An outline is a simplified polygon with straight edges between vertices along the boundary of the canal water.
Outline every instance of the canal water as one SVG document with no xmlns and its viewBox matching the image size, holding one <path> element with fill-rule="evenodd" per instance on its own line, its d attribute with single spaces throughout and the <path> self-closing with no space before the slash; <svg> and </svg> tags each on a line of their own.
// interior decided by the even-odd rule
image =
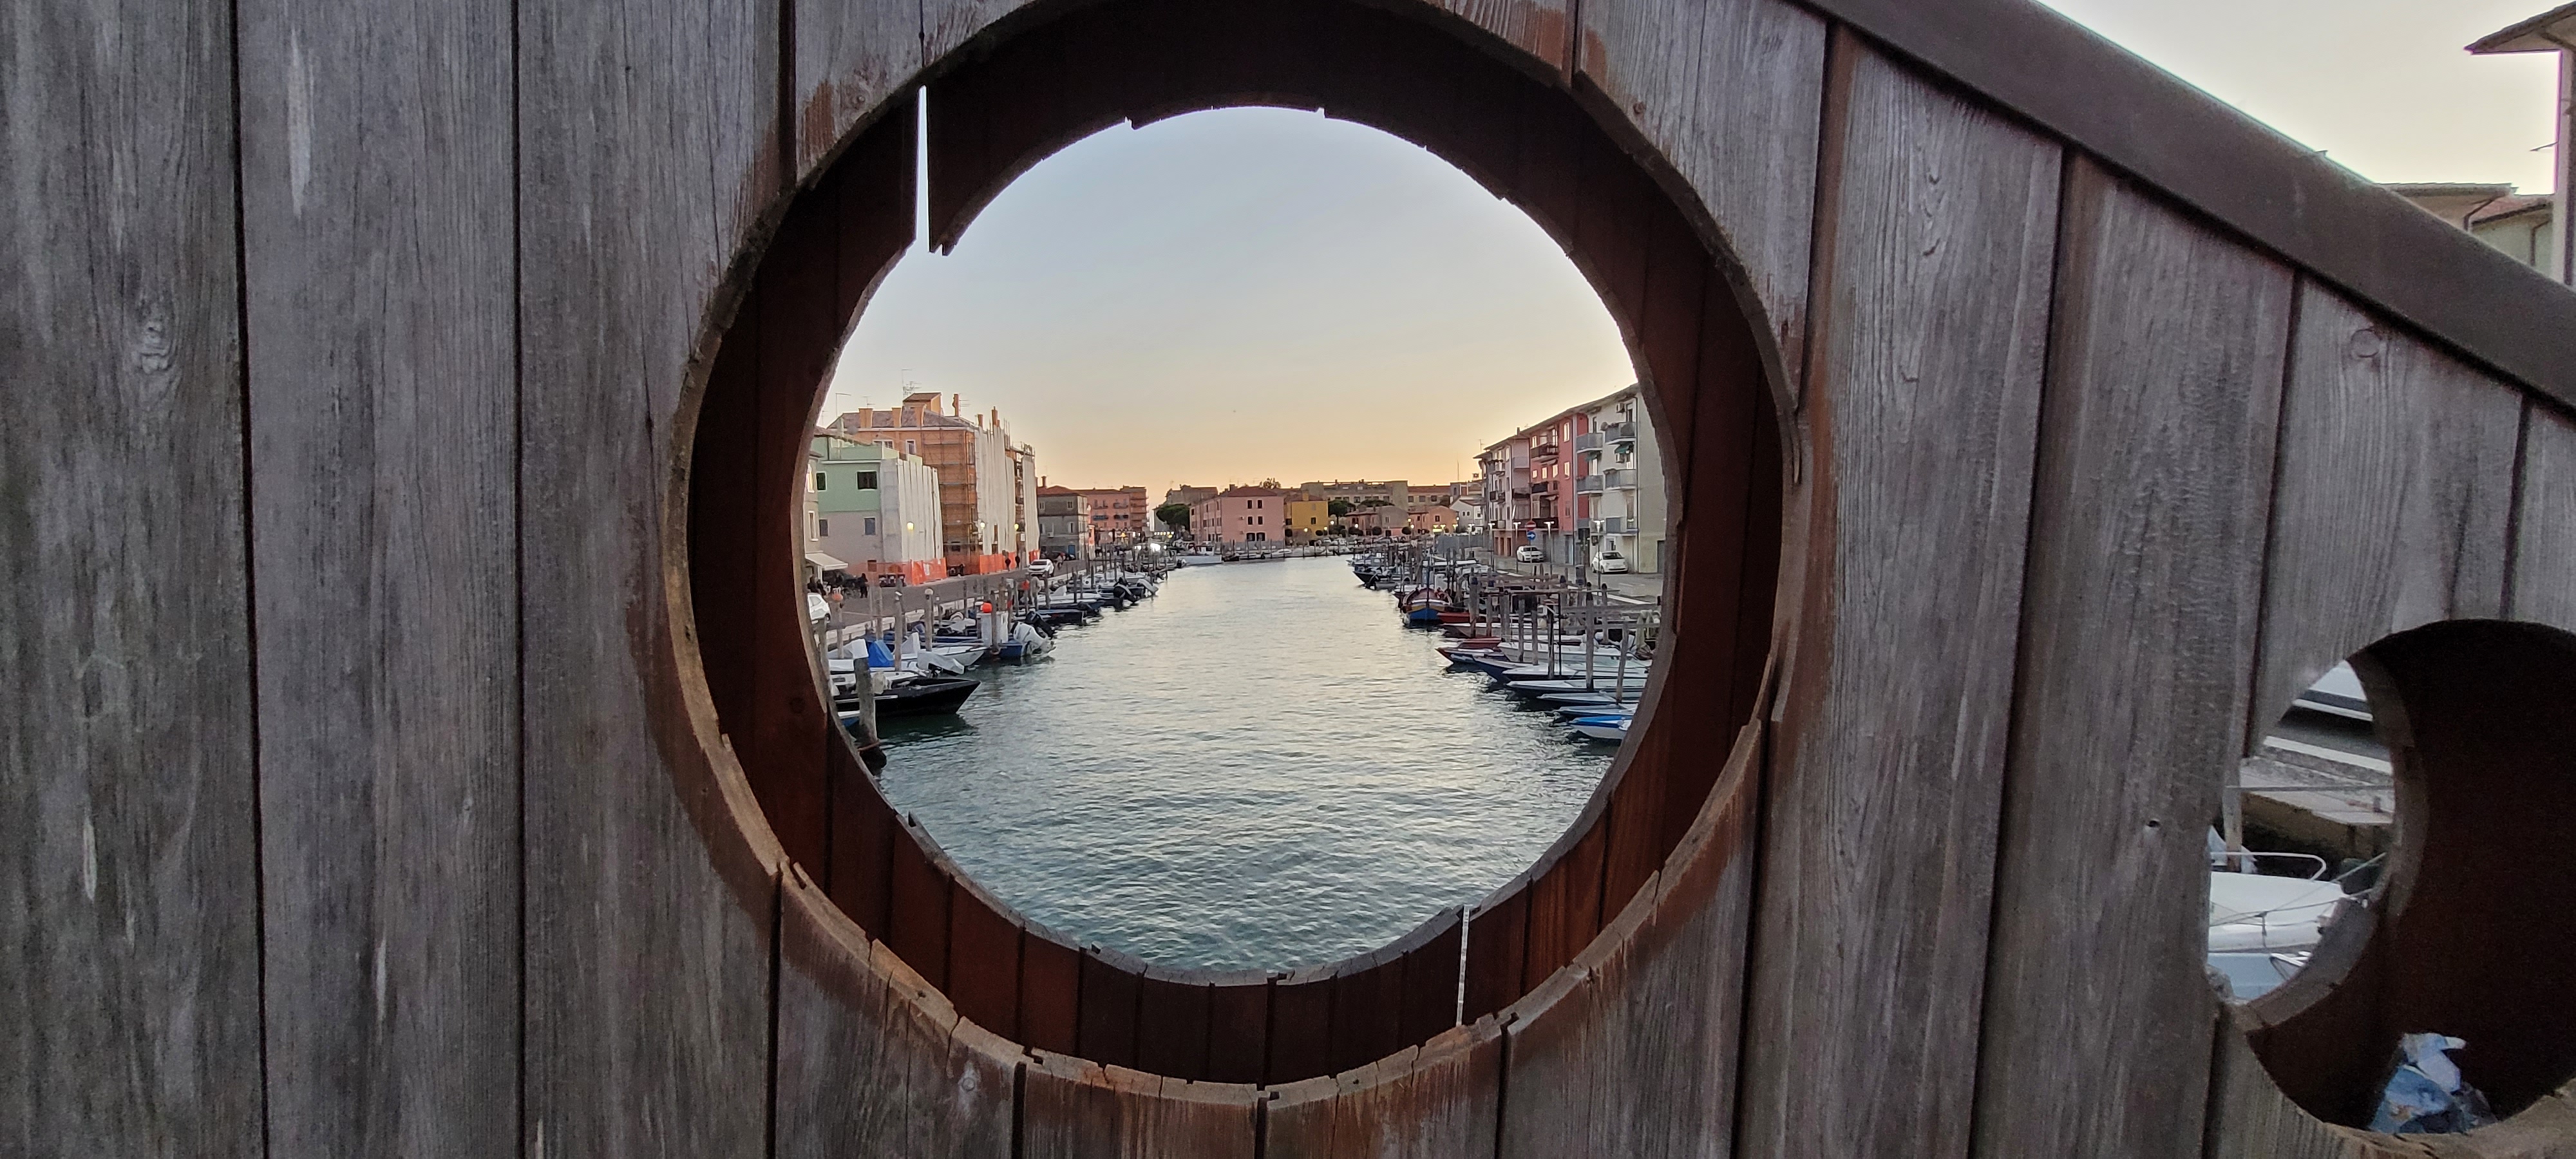
<svg viewBox="0 0 2576 1159">
<path fill-rule="evenodd" d="M 1175 572 L 1153 600 L 1060 634 L 1054 655 L 1029 665 L 977 668 L 983 685 L 956 717 L 886 721 L 884 791 L 981 884 L 1030 917 L 1081 944 L 1104 944 L 1168 966 L 1278 968 L 1333 960 L 1387 943 L 1443 907 L 1475 901 L 1525 868 L 1566 828 L 1610 763 L 1613 746 L 1570 737 L 1547 712 L 1526 709 L 1479 673 L 1449 670 L 1434 650 L 1439 633 L 1403 627 L 1387 594 L 1360 587 L 1344 559 L 1318 558 L 1194 567 Z"/>
</svg>

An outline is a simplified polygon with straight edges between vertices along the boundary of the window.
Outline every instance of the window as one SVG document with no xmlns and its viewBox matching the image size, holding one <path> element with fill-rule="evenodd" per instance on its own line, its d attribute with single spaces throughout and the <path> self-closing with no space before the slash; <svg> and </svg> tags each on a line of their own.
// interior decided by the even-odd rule
<svg viewBox="0 0 2576 1159">
<path fill-rule="evenodd" d="M 861 471 L 856 473 L 855 482 L 856 489 L 865 490 L 876 489 L 878 485 L 878 473 L 874 471 Z"/>
<path fill-rule="evenodd" d="M 825 473 L 821 472 L 816 472 L 813 477 L 814 490 L 819 491 L 826 489 L 827 477 Z"/>
<path fill-rule="evenodd" d="M 818 520 L 818 535 L 825 537 L 830 536 L 828 519 Z"/>
<path fill-rule="evenodd" d="M 863 518 L 863 535 L 873 536 L 878 533 L 877 520 L 873 517 Z"/>
<path fill-rule="evenodd" d="M 906 455 L 913 455 L 917 454 L 917 440 L 911 439 L 904 440 L 904 447 Z"/>
</svg>

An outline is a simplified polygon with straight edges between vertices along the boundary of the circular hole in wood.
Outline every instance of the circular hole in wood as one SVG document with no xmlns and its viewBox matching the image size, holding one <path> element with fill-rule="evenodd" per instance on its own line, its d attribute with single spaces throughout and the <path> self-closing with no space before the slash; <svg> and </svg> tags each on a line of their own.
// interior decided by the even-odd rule
<svg viewBox="0 0 2576 1159">
<path fill-rule="evenodd" d="M 2576 1073 L 2576 1004 L 2565 1001 L 2576 970 L 2576 866 L 2566 853 L 2576 811 L 2576 715 L 2564 707 L 2576 683 L 2576 636 L 2534 624 L 2465 620 L 2438 623 L 2387 637 L 2349 659 L 2350 681 L 2332 677 L 2302 696 L 2291 718 L 2368 715 L 2386 755 L 2395 815 L 2381 878 L 2327 920 L 2302 970 L 2237 1010 L 2237 1021 L 2275 1083 L 2302 1108 L 2326 1122 L 2370 1127 L 2405 1034 L 2440 1034 L 2466 1042 L 2448 1056 L 2497 1116 L 2510 1116 L 2559 1091 Z M 2365 784 L 2375 756 L 2353 730 L 2313 720 L 2276 731 L 2249 765 L 2248 778 L 2300 779 L 2287 758 L 2327 750 L 2341 755 L 2304 762 L 2318 772 Z M 2357 849 L 2316 848 L 2343 870 L 2362 863 Z M 2330 833 L 2322 819 L 2277 823 L 2310 826 L 2308 844 L 2322 844 Z M 2378 790 L 2328 792 L 2325 803 L 2361 799 Z"/>
<path fill-rule="evenodd" d="M 933 69 L 926 145 L 930 242 L 952 245 L 973 215 L 1032 164 L 1105 126 L 1246 104 L 1323 111 L 1423 146 L 1520 208 L 1564 250 L 1610 311 L 1640 378 L 1643 425 L 1662 435 L 1671 532 L 1662 562 L 1667 613 L 1628 744 L 1562 835 L 1525 870 L 1466 912 L 1444 911 L 1387 945 L 1337 962 L 1283 973 L 1180 971 L 1060 936 L 993 897 L 887 801 L 871 761 L 838 729 L 816 661 L 798 514 L 825 377 L 851 321 L 910 239 L 915 115 L 906 101 L 875 114 L 788 208 L 721 343 L 692 435 L 687 536 L 694 635 L 719 724 L 794 871 L 791 889 L 811 889 L 981 1026 L 1035 1048 L 1182 1078 L 1275 1084 L 1351 1069 L 1503 1008 L 1565 966 L 1638 892 L 1688 829 L 1758 695 L 1773 619 L 1783 486 L 1774 329 L 1738 302 L 1743 277 L 1698 208 L 1674 201 L 1657 171 L 1612 139 L 1537 63 L 1467 31 L 1357 4 L 1203 4 L 1125 0 L 1015 21 Z"/>
</svg>

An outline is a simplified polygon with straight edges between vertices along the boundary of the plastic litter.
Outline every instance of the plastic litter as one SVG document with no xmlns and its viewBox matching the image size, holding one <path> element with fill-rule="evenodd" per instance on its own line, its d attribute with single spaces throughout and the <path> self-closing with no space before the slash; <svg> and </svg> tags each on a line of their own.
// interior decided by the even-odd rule
<svg viewBox="0 0 2576 1159">
<path fill-rule="evenodd" d="M 2465 1040 L 2436 1033 L 2412 1033 L 2402 1036 L 2397 1059 L 2371 1124 L 2371 1130 L 2391 1134 L 2436 1134 L 2465 1132 L 2497 1121 L 2482 1093 L 2466 1082 L 2447 1052 L 2467 1046 Z"/>
</svg>

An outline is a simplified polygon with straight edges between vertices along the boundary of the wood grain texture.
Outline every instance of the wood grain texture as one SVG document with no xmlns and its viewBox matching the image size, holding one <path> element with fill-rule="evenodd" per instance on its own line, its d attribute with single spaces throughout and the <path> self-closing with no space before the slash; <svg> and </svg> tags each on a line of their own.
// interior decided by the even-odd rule
<svg viewBox="0 0 2576 1159">
<path fill-rule="evenodd" d="M 917 0 L 865 0 L 856 3 L 825 0 L 793 0 L 788 9 L 792 78 L 789 98 L 794 119 L 795 173 L 801 183 L 832 157 L 840 143 L 880 116 L 911 117 L 911 106 L 901 95 L 922 66 L 922 4 Z"/>
<path fill-rule="evenodd" d="M 1727 274 L 1760 310 L 1763 363 L 1778 369 L 1794 398 L 1802 373 L 1828 25 L 1805 9 L 1774 0 L 1588 0 L 1582 4 L 1579 64 L 1583 76 L 1599 86 L 1609 108 L 1661 156 L 1692 195 L 1681 200 L 1694 225 L 1719 244 Z"/>
<path fill-rule="evenodd" d="M 1185 1156 L 1212 1159 L 1251 1159 L 1256 1153 L 1256 1087 L 1235 1084 L 1193 1083 L 1057 1055 L 1038 1055 L 1024 1067 L 1019 1110 L 1021 1126 L 1016 1159 L 1142 1159 Z"/>
<path fill-rule="evenodd" d="M 2352 653 L 2385 635 L 2441 619 L 2497 615 L 2503 601 L 2513 475 L 2522 409 L 2520 393 L 2369 317 L 2331 290 L 2306 282 L 2300 290 L 2297 327 L 2283 408 L 2261 650 L 2251 721 L 2259 739 L 2298 694 Z"/>
<path fill-rule="evenodd" d="M 999 21 L 1029 7 L 1033 0 L 918 0 L 921 64 L 935 69 L 952 52 Z"/>
<path fill-rule="evenodd" d="M 2224 1012 L 2218 1014 L 2202 1155 L 2211 1159 L 2420 1159 L 2423 1153 L 2409 1144 L 2320 1121 L 2293 1103 L 2274 1083 L 2247 1042 L 2245 1035 Z"/>
<path fill-rule="evenodd" d="M 725 273 L 779 188 L 777 5 L 740 2 L 644 12 L 553 0 L 518 5 L 522 395 L 520 416 L 523 533 L 525 963 L 524 1150 L 533 1155 L 753 1154 L 765 1147 L 777 851 L 737 771 L 708 768 L 713 716 L 690 706 L 676 673 L 695 643 L 675 638 L 671 573 L 681 553 L 665 498 L 675 482 L 687 401 L 737 289 Z"/>
<path fill-rule="evenodd" d="M 481 0 L 429 8 L 370 2 L 317 9 L 258 2 L 241 7 L 242 152 L 259 673 L 270 1155 L 502 1154 L 516 1149 L 520 1023 L 516 373 L 509 5 Z"/>
<path fill-rule="evenodd" d="M 238 288 L 230 16 L 222 4 L 0 4 L 0 198 L 0 371 L 11 406 L 0 437 L 0 767 L 0 1154 L 17 1155 L 246 1156 L 261 1155 L 260 982 L 254 721 Z"/>
<path fill-rule="evenodd" d="M 1430 0 L 1430 6 L 1461 18 L 1528 56 L 1527 65 L 1540 66 L 1570 78 L 1573 55 L 1572 5 L 1565 0 Z"/>
<path fill-rule="evenodd" d="M 1819 335 L 1806 403 L 1815 456 L 1803 616 L 1770 773 L 1751 985 L 1740 1146 L 1755 1154 L 1797 1156 L 1954 1154 L 1966 1150 L 1992 877 L 1993 844 L 2009 710 L 2059 181 L 2059 149 L 1912 76 L 1857 44 L 1835 54 L 1848 95 L 1832 248 L 1821 263 Z"/>
<path fill-rule="evenodd" d="M 1501 1154 L 1514 1157 L 1565 1154 L 1687 1156 L 1732 1155 L 1736 1066 L 1743 1002 L 1744 954 L 1754 863 L 1750 828 L 1761 739 L 1758 726 L 1739 730 L 1715 789 L 1665 865 L 1575 962 L 1584 979 L 1550 1003 L 1535 993 L 1512 1024 Z"/>
<path fill-rule="evenodd" d="M 781 912 L 774 1154 L 784 1157 L 903 1155 L 1008 1156 L 1018 1050 L 965 1023 L 939 994 L 880 944 L 872 944 L 798 871 L 784 883 Z"/>
<path fill-rule="evenodd" d="M 2165 1156 L 2183 1153 L 2199 1139 L 2213 1000 L 2201 954 L 2207 922 L 2205 834 L 2241 739 L 2258 625 L 2268 494 L 2295 280 L 2288 270 L 2190 222 L 2087 161 L 2069 169 L 2035 491 L 2012 746 L 2005 781 L 1978 1097 L 1976 1151 L 1989 1155 Z"/>
<path fill-rule="evenodd" d="M 1489 1159 L 1495 1152 L 1503 1034 L 1497 1022 L 1489 1018 L 1468 1026 L 1454 1027 L 1424 1043 L 1355 1070 L 1279 1086 L 1264 1118 L 1264 1155 L 1271 1159 Z"/>
<path fill-rule="evenodd" d="M 2534 402 L 2525 429 L 2518 491 L 2512 584 L 2508 614 L 2514 618 L 2541 622 L 2576 632 L 2576 419 Z"/>
<path fill-rule="evenodd" d="M 2576 406 L 2576 299 L 2539 272 L 2410 203 L 2048 7 L 2019 0 L 1810 0 L 1809 5 L 1935 74 L 1945 75 L 1993 109 L 2007 109 L 2202 213 L 2331 284 L 2353 290 L 2387 312 L 2546 392 L 2564 406 Z"/>
</svg>

